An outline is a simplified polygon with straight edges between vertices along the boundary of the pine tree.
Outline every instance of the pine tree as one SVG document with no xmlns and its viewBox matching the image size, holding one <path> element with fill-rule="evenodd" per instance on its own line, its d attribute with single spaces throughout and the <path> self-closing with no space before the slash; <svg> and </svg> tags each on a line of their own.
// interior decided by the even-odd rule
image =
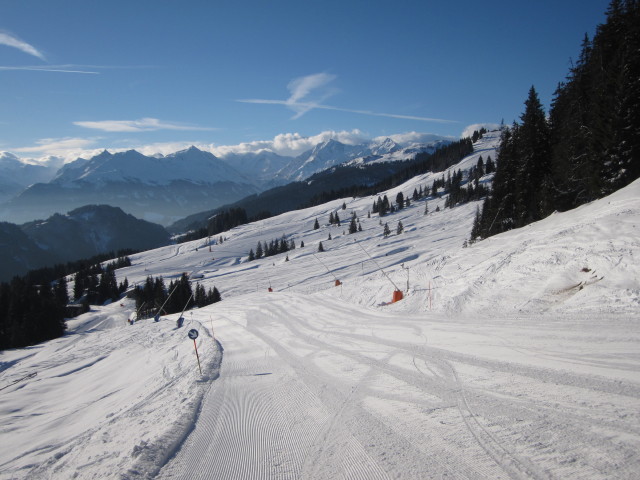
<svg viewBox="0 0 640 480">
<path fill-rule="evenodd" d="M 389 236 L 391 232 L 389 228 L 388 223 L 385 223 L 383 231 L 383 235 L 384 237 L 388 237 Z"/>
<path fill-rule="evenodd" d="M 320 228 L 319 223 L 316 217 L 314 224 L 313 229 L 316 230 Z"/>
<path fill-rule="evenodd" d="M 222 300 L 221 294 L 220 293 L 216 287 L 214 286 L 211 297 L 211 303 L 216 303 Z"/>
<path fill-rule="evenodd" d="M 484 163 L 482 156 L 479 156 L 476 166 L 476 171 L 478 176 L 480 177 L 484 176 L 485 172 Z"/>
<path fill-rule="evenodd" d="M 522 122 L 517 140 L 519 170 L 518 175 L 519 191 L 516 197 L 517 207 L 517 215 L 516 226 L 522 226 L 543 218 L 548 210 L 545 200 L 548 196 L 550 189 L 551 164 L 550 159 L 550 132 L 545 113 L 534 87 L 532 85 L 525 106 L 525 111 L 521 117 Z"/>
<path fill-rule="evenodd" d="M 495 165 L 490 155 L 489 157 L 488 155 L 485 167 L 485 174 L 489 174 L 495 172 Z"/>
<path fill-rule="evenodd" d="M 318 252 L 324 252 L 324 248 L 322 242 L 319 242 L 318 248 Z"/>
<path fill-rule="evenodd" d="M 358 229 L 355 216 L 354 215 L 351 219 L 348 231 L 350 235 L 351 234 L 356 233 Z"/>
<path fill-rule="evenodd" d="M 68 287 L 67 282 L 65 277 L 61 277 L 57 282 L 54 289 L 54 294 L 57 300 L 60 304 L 65 305 L 69 303 Z"/>
<path fill-rule="evenodd" d="M 401 221 L 399 220 L 397 225 L 396 232 L 399 236 L 404 231 L 404 227 Z"/>
<path fill-rule="evenodd" d="M 480 238 L 481 232 L 481 218 L 480 207 L 477 207 L 474 221 L 470 237 L 471 237 L 471 241 L 473 242 Z"/>
</svg>

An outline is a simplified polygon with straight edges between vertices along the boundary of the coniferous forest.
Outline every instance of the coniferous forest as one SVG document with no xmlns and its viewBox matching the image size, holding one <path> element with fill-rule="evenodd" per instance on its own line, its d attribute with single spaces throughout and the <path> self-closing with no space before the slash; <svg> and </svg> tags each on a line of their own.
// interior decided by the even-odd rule
<svg viewBox="0 0 640 480">
<path fill-rule="evenodd" d="M 584 38 L 580 55 L 565 80 L 558 85 L 547 117 L 534 86 L 530 89 L 520 121 L 503 130 L 501 145 L 491 194 L 485 200 L 481 214 L 477 216 L 471 235 L 472 240 L 483 238 L 537 221 L 556 211 L 564 211 L 605 196 L 629 184 L 640 176 L 640 2 L 636 0 L 612 0 L 606 13 L 606 22 L 597 28 L 593 39 Z"/>
<path fill-rule="evenodd" d="M 185 273 L 175 281 L 171 281 L 167 288 L 162 277 L 147 277 L 144 285 L 140 285 L 135 288 L 132 295 L 136 302 L 137 319 L 147 318 L 159 314 L 163 315 L 176 313 L 196 307 L 200 308 L 213 303 L 221 301 L 221 296 L 217 288 L 207 290 L 197 282 L 195 292 L 191 287 L 189 278 Z"/>
<path fill-rule="evenodd" d="M 116 281 L 115 269 L 131 265 L 130 258 L 123 256 L 103 266 L 100 262 L 105 258 L 113 258 L 114 252 L 100 256 L 96 256 L 89 260 L 71 262 L 67 264 L 32 271 L 22 277 L 17 276 L 9 283 L 0 283 L 0 349 L 24 347 L 62 336 L 66 328 L 65 317 L 71 316 L 67 306 L 70 300 L 66 276 L 75 271 L 73 297 L 84 308 L 75 310 L 75 315 L 89 310 L 89 304 L 101 304 L 109 300 L 116 300 L 128 287 L 127 279 L 118 285 Z"/>
</svg>

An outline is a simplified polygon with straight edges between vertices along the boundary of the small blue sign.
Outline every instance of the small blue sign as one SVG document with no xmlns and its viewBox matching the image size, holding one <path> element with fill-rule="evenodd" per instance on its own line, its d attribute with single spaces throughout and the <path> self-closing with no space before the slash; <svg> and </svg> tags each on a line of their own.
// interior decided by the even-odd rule
<svg viewBox="0 0 640 480">
<path fill-rule="evenodd" d="M 190 329 L 188 333 L 188 337 L 193 340 L 195 340 L 198 336 L 199 334 L 197 330 L 195 329 Z"/>
</svg>

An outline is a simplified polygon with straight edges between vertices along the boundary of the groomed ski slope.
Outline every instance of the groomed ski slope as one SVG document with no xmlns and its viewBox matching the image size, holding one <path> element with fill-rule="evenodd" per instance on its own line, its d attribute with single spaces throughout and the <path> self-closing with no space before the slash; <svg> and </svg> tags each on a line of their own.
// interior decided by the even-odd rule
<svg viewBox="0 0 640 480">
<path fill-rule="evenodd" d="M 118 278 L 140 283 L 148 275 L 163 275 L 166 281 L 186 272 L 222 292 L 223 302 L 187 313 L 184 328 L 175 328 L 176 315 L 126 325 L 134 307 L 129 300 L 101 307 L 71 322 L 67 336 L 31 348 L 1 352 L 0 363 L 0 441 L 0 478 L 238 479 L 377 478 L 636 478 L 640 472 L 640 292 L 639 273 L 640 181 L 612 196 L 464 248 L 476 209 L 476 203 L 444 210 L 444 198 L 429 200 L 429 214 L 424 216 L 424 200 L 382 219 L 394 233 L 384 239 L 377 215 L 366 218 L 374 198 L 342 200 L 237 228 L 225 234 L 226 242 L 210 247 L 203 240 L 134 255 L 132 266 L 118 271 Z M 246 263 L 248 250 L 285 234 L 306 245 L 284 254 Z M 417 186 L 430 187 L 433 178 L 426 174 L 386 193 L 391 201 L 399 190 L 409 196 Z M 479 154 L 494 156 L 495 136 L 487 135 L 467 164 L 474 165 Z M 201 333 L 196 342 L 204 373 L 199 373 L 192 342 L 185 333 L 193 327 Z M 352 210 L 357 213 L 364 231 L 344 236 Z M 343 227 L 325 226 L 330 212 L 338 210 Z M 394 284 L 405 292 L 404 300 L 390 305 Z M 399 218 L 406 232 L 394 234 Z M 313 231 L 315 217 L 324 226 Z M 316 252 L 320 240 L 327 252 Z"/>
</svg>

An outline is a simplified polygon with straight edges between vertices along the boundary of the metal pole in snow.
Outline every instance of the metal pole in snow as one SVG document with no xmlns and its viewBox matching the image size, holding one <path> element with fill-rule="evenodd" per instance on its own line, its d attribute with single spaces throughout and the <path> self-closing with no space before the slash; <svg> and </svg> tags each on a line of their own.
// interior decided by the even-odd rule
<svg viewBox="0 0 640 480">
<path fill-rule="evenodd" d="M 188 333 L 188 337 L 192 339 L 194 343 L 194 347 L 198 363 L 200 373 L 202 376 L 201 366 L 197 349 L 196 339 L 198 336 L 198 331 L 195 329 L 191 329 Z"/>
<path fill-rule="evenodd" d="M 194 343 L 194 347 L 196 355 L 199 368 L 199 371 L 202 376 L 201 366 L 198 353 L 197 346 L 195 338 L 193 341 Z"/>
</svg>

